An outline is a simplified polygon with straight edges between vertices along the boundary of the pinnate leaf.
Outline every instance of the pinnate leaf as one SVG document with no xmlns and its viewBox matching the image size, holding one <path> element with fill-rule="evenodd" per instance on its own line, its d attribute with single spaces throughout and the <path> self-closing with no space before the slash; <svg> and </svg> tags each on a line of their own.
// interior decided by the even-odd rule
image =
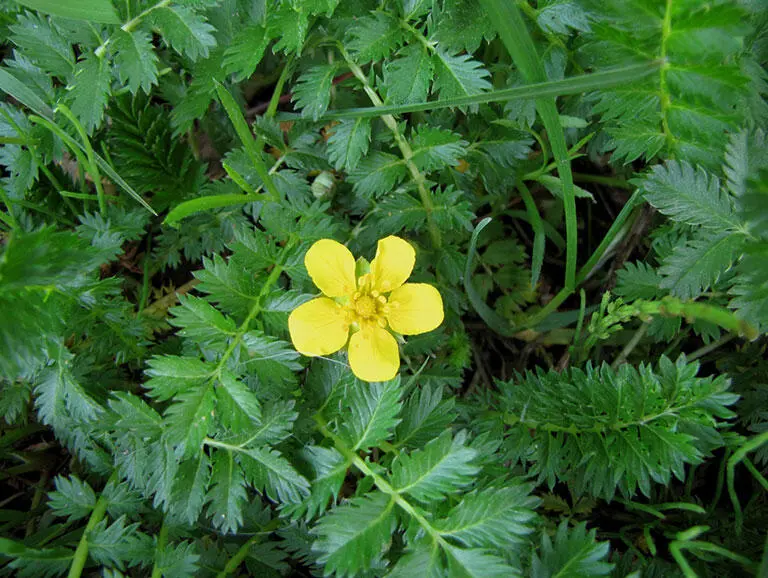
<svg viewBox="0 0 768 578">
<path fill-rule="evenodd" d="M 392 464 L 392 485 L 398 492 L 407 494 L 422 502 L 441 501 L 447 495 L 473 482 L 479 468 L 471 463 L 478 456 L 476 451 L 464 445 L 465 435 L 460 433 L 453 440 L 450 431 L 445 431 L 437 438 L 431 441 L 421 450 L 417 450 L 409 454 L 400 454 Z"/>
<path fill-rule="evenodd" d="M 324 563 L 326 572 L 333 572 L 340 576 L 355 576 L 372 566 L 373 562 L 378 559 L 390 540 L 396 525 L 393 500 L 386 494 L 376 492 L 352 500 L 336 508 L 329 514 L 323 517 L 313 531 L 318 537 L 312 548 L 320 553 L 319 562 Z"/>
<path fill-rule="evenodd" d="M 126 32 L 121 29 L 116 32 L 114 39 L 115 60 L 117 72 L 121 82 L 127 85 L 132 94 L 136 94 L 140 88 L 148 95 L 152 86 L 157 83 L 157 66 L 158 60 L 151 42 L 151 36 L 142 30 L 135 30 L 131 32 Z"/>
<path fill-rule="evenodd" d="M 364 383 L 358 382 L 345 401 L 348 406 L 348 416 L 342 424 L 342 430 L 344 441 L 355 451 L 368 449 L 388 439 L 392 434 L 392 430 L 399 422 L 398 416 L 401 406 L 400 396 L 402 391 L 399 376 L 394 379 L 386 382 Z"/>
<path fill-rule="evenodd" d="M 101 124 L 110 89 L 111 75 L 107 61 L 103 58 L 91 54 L 78 63 L 76 73 L 68 97 L 72 113 L 76 116 L 87 132 L 91 132 Z"/>
<path fill-rule="evenodd" d="M 77 476 L 71 475 L 67 478 L 58 475 L 55 480 L 56 491 L 49 493 L 49 505 L 55 512 L 57 516 L 68 516 L 70 521 L 84 518 L 88 516 L 91 512 L 96 503 L 96 497 L 94 492 L 90 486 L 85 482 L 81 481 Z"/>
<path fill-rule="evenodd" d="M 152 11 L 150 17 L 152 22 L 160 31 L 164 39 L 179 53 L 194 61 L 202 57 L 207 57 L 210 49 L 217 45 L 213 34 L 214 28 L 206 22 L 205 18 L 190 8 L 178 5 L 164 6 Z"/>
<path fill-rule="evenodd" d="M 342 120 L 333 128 L 333 132 L 328 139 L 328 158 L 337 170 L 345 170 L 349 171 L 355 169 L 360 161 L 368 152 L 371 136 L 371 123 L 369 119 L 359 118 L 351 120 Z"/>
</svg>

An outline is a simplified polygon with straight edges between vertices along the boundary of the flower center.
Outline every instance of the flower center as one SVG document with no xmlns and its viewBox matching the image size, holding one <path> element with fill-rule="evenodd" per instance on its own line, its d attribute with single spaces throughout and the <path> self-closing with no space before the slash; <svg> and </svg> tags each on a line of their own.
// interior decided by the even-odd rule
<svg viewBox="0 0 768 578">
<path fill-rule="evenodd" d="M 377 314 L 377 302 L 371 297 L 367 295 L 363 295 L 356 300 L 354 306 L 355 311 L 361 318 L 371 318 Z"/>
</svg>

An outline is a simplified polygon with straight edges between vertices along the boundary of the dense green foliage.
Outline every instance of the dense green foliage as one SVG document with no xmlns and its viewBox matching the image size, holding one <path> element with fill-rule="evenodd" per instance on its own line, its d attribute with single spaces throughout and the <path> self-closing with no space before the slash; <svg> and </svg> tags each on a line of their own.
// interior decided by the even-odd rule
<svg viewBox="0 0 768 578">
<path fill-rule="evenodd" d="M 383 0 L 0 0 L 3 58 L 0 75 L 0 368 L 0 576 L 280 576 L 735 576 L 768 574 L 768 141 L 768 12 L 761 1 L 738 0 Z M 313 242 L 332 237 L 368 259 L 388 234 L 406 238 L 418 251 L 412 279 L 439 288 L 446 318 L 436 331 L 400 340 L 401 370 L 392 381 L 368 383 L 354 377 L 345 353 L 305 358 L 292 345 L 287 316 L 317 293 L 303 262 Z"/>
</svg>

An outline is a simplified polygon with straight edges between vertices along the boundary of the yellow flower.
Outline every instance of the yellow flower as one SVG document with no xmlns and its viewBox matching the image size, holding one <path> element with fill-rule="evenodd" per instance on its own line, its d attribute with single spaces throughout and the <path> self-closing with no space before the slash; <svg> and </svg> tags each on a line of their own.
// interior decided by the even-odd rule
<svg viewBox="0 0 768 578">
<path fill-rule="evenodd" d="M 375 258 L 367 269 L 364 259 L 357 268 L 353 254 L 343 245 L 333 240 L 323 239 L 313 243 L 305 257 L 305 264 L 310 277 L 324 295 L 301 305 L 292 312 L 288 321 L 291 338 L 296 350 L 307 356 L 328 355 L 342 349 L 348 342 L 348 357 L 353 374 L 365 381 L 385 381 L 393 378 L 397 373 L 400 363 L 397 341 L 390 331 L 406 335 L 415 335 L 433 330 L 442 323 L 444 315 L 441 295 L 433 285 L 418 283 L 405 283 L 412 271 L 415 261 L 415 249 L 400 237 L 390 236 L 379 241 Z"/>
</svg>

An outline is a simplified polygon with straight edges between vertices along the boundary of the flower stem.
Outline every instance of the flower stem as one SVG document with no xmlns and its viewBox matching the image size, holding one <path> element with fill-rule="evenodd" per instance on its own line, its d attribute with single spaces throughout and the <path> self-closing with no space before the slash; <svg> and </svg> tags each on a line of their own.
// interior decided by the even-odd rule
<svg viewBox="0 0 768 578">
<path fill-rule="evenodd" d="M 381 118 L 385 125 L 389 128 L 400 151 L 407 167 L 417 188 L 422 204 L 425 210 L 428 229 L 434 248 L 439 249 L 442 243 L 440 231 L 434 222 L 433 216 L 434 208 L 430 192 L 427 187 L 425 178 L 413 161 L 413 152 L 408 142 L 400 132 L 396 119 L 390 114 L 382 114 Z M 384 103 L 376 92 L 370 85 L 366 76 L 360 67 L 352 59 L 343 46 L 339 45 L 339 49 L 353 74 L 360 82 L 375 107 L 382 107 Z"/>
</svg>

